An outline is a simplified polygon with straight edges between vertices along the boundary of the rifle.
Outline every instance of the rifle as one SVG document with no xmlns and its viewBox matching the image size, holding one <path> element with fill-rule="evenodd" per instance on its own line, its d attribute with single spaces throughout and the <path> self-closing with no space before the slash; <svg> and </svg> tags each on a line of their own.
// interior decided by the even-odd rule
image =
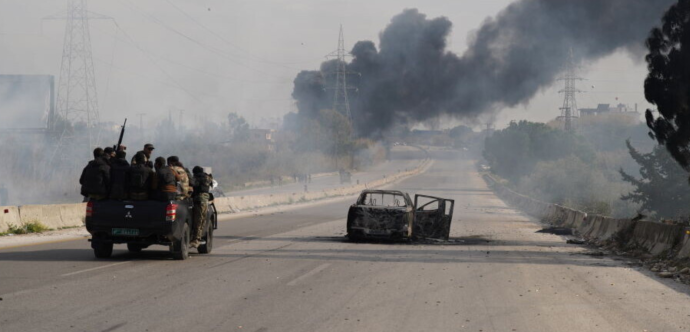
<svg viewBox="0 0 690 332">
<path fill-rule="evenodd" d="M 125 132 L 126 122 L 127 124 L 127 119 L 126 117 L 123 126 L 122 125 L 121 130 L 118 142 L 116 146 L 114 146 L 115 151 L 119 151 L 121 144 L 122 146 L 123 137 Z"/>
</svg>

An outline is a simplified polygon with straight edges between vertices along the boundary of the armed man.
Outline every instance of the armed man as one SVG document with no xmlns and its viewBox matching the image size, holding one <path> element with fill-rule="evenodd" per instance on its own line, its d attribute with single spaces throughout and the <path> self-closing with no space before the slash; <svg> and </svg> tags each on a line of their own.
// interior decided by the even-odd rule
<svg viewBox="0 0 690 332">
<path fill-rule="evenodd" d="M 92 200 L 102 200 L 107 198 L 109 193 L 110 175 L 110 167 L 105 158 L 105 154 L 103 148 L 96 148 L 93 152 L 94 160 L 90 161 L 84 169 L 80 178 L 81 190 L 81 194 L 85 197 L 85 201 Z"/>
<path fill-rule="evenodd" d="M 208 207 L 210 196 L 210 192 L 212 185 L 212 179 L 210 175 L 206 173 L 202 167 L 198 166 L 193 168 L 194 188 L 193 194 L 194 210 L 194 223 L 192 229 L 192 240 L 190 243 L 190 247 L 195 248 L 203 244 L 202 238 L 203 232 L 207 222 Z"/>
<path fill-rule="evenodd" d="M 128 181 L 127 177 L 130 166 L 126 159 L 126 151 L 120 150 L 115 152 L 116 158 L 111 158 L 110 167 L 110 198 L 117 200 L 126 200 L 128 197 L 128 187 L 127 185 Z"/>
<path fill-rule="evenodd" d="M 180 185 L 178 198 L 176 199 L 181 200 L 190 198 L 193 191 L 194 180 L 189 172 L 179 160 L 179 157 L 175 156 L 171 156 L 167 158 L 168 165 L 175 173 L 177 178 Z"/>
<path fill-rule="evenodd" d="M 129 169 L 127 176 L 127 181 L 130 199 L 137 201 L 144 201 L 153 198 L 153 192 L 156 187 L 156 175 L 152 169 L 145 166 L 146 162 L 146 156 L 142 153 L 137 153 L 133 158 L 135 162 Z"/>
<path fill-rule="evenodd" d="M 150 161 L 152 153 L 155 148 L 152 143 L 147 143 L 146 145 L 145 143 L 143 150 L 137 152 L 137 154 L 142 153 L 145 157 L 145 161 L 144 165 L 149 168 L 153 169 L 154 167 L 153 163 Z M 136 164 L 136 159 L 132 158 L 131 164 L 134 165 Z"/>
<path fill-rule="evenodd" d="M 155 184 L 157 200 L 169 201 L 176 200 L 178 195 L 177 186 L 177 180 L 178 182 L 177 173 L 171 169 L 173 168 L 166 166 L 166 159 L 162 157 L 156 158 L 154 166 L 156 170 Z"/>
</svg>

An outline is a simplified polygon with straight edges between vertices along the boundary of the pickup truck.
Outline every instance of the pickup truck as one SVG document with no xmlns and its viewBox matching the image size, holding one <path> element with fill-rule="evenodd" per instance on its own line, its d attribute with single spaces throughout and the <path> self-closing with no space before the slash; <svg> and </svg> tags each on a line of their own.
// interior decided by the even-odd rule
<svg viewBox="0 0 690 332">
<path fill-rule="evenodd" d="M 354 240 L 373 238 L 408 240 L 423 239 L 448 240 L 455 201 L 436 197 L 421 195 L 415 195 L 414 203 L 407 193 L 391 190 L 364 190 L 355 203 L 349 208 L 347 223 L 347 234 L 349 239 Z"/>
<path fill-rule="evenodd" d="M 152 245 L 161 245 L 168 246 L 173 258 L 177 260 L 183 260 L 189 257 L 189 247 L 193 217 L 193 202 L 189 199 L 178 201 L 119 201 L 113 200 L 91 201 L 87 203 L 85 223 L 87 230 L 93 237 L 89 240 L 97 258 L 109 258 L 112 254 L 114 244 L 127 244 L 128 251 L 136 253 Z M 211 252 L 213 247 L 213 232 L 217 227 L 217 213 L 214 205 L 211 200 L 209 204 L 206 229 L 202 238 L 205 244 L 199 246 L 197 250 L 201 254 L 207 254 Z"/>
</svg>

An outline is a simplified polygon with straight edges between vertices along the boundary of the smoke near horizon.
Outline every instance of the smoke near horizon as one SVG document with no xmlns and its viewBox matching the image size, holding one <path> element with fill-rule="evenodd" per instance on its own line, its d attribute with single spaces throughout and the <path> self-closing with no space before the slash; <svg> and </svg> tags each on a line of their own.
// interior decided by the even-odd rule
<svg viewBox="0 0 690 332">
<path fill-rule="evenodd" d="M 597 60 L 620 50 L 628 51 L 641 60 L 644 53 L 644 42 L 649 32 L 675 0 L 581 0 L 577 1 L 521 0 L 508 6 L 494 18 L 488 18 L 472 35 L 466 52 L 461 57 L 447 50 L 447 40 L 452 30 L 452 22 L 443 16 L 431 19 L 416 9 L 407 9 L 393 18 L 388 26 L 380 33 L 378 47 L 373 41 L 358 41 L 352 49 L 353 59 L 347 70 L 361 74 L 348 76 L 352 85 L 358 89 L 351 96 L 351 107 L 356 129 L 363 136 L 378 136 L 393 125 L 424 122 L 447 116 L 469 120 L 507 108 L 528 103 L 537 92 L 552 85 L 562 72 L 571 49 L 577 62 Z M 303 71 L 295 78 L 293 95 L 302 116 L 313 117 L 319 109 L 330 108 L 332 103 L 331 76 L 322 75 L 334 68 L 334 60 L 322 63 L 320 71 Z"/>
</svg>

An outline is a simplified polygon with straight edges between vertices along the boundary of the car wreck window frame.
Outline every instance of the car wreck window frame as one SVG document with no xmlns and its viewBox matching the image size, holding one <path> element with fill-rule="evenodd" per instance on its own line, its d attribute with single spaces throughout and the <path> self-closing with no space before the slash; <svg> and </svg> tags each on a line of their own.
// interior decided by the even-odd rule
<svg viewBox="0 0 690 332">
<path fill-rule="evenodd" d="M 411 205 L 408 198 L 406 197 L 404 193 L 380 192 L 369 192 L 363 193 L 358 201 L 358 205 L 366 206 L 370 207 L 393 208 L 406 208 Z M 383 203 L 389 202 L 392 201 L 393 205 L 387 205 Z M 377 201 L 379 194 L 381 201 Z M 387 200 L 383 197 L 392 197 Z"/>
</svg>

